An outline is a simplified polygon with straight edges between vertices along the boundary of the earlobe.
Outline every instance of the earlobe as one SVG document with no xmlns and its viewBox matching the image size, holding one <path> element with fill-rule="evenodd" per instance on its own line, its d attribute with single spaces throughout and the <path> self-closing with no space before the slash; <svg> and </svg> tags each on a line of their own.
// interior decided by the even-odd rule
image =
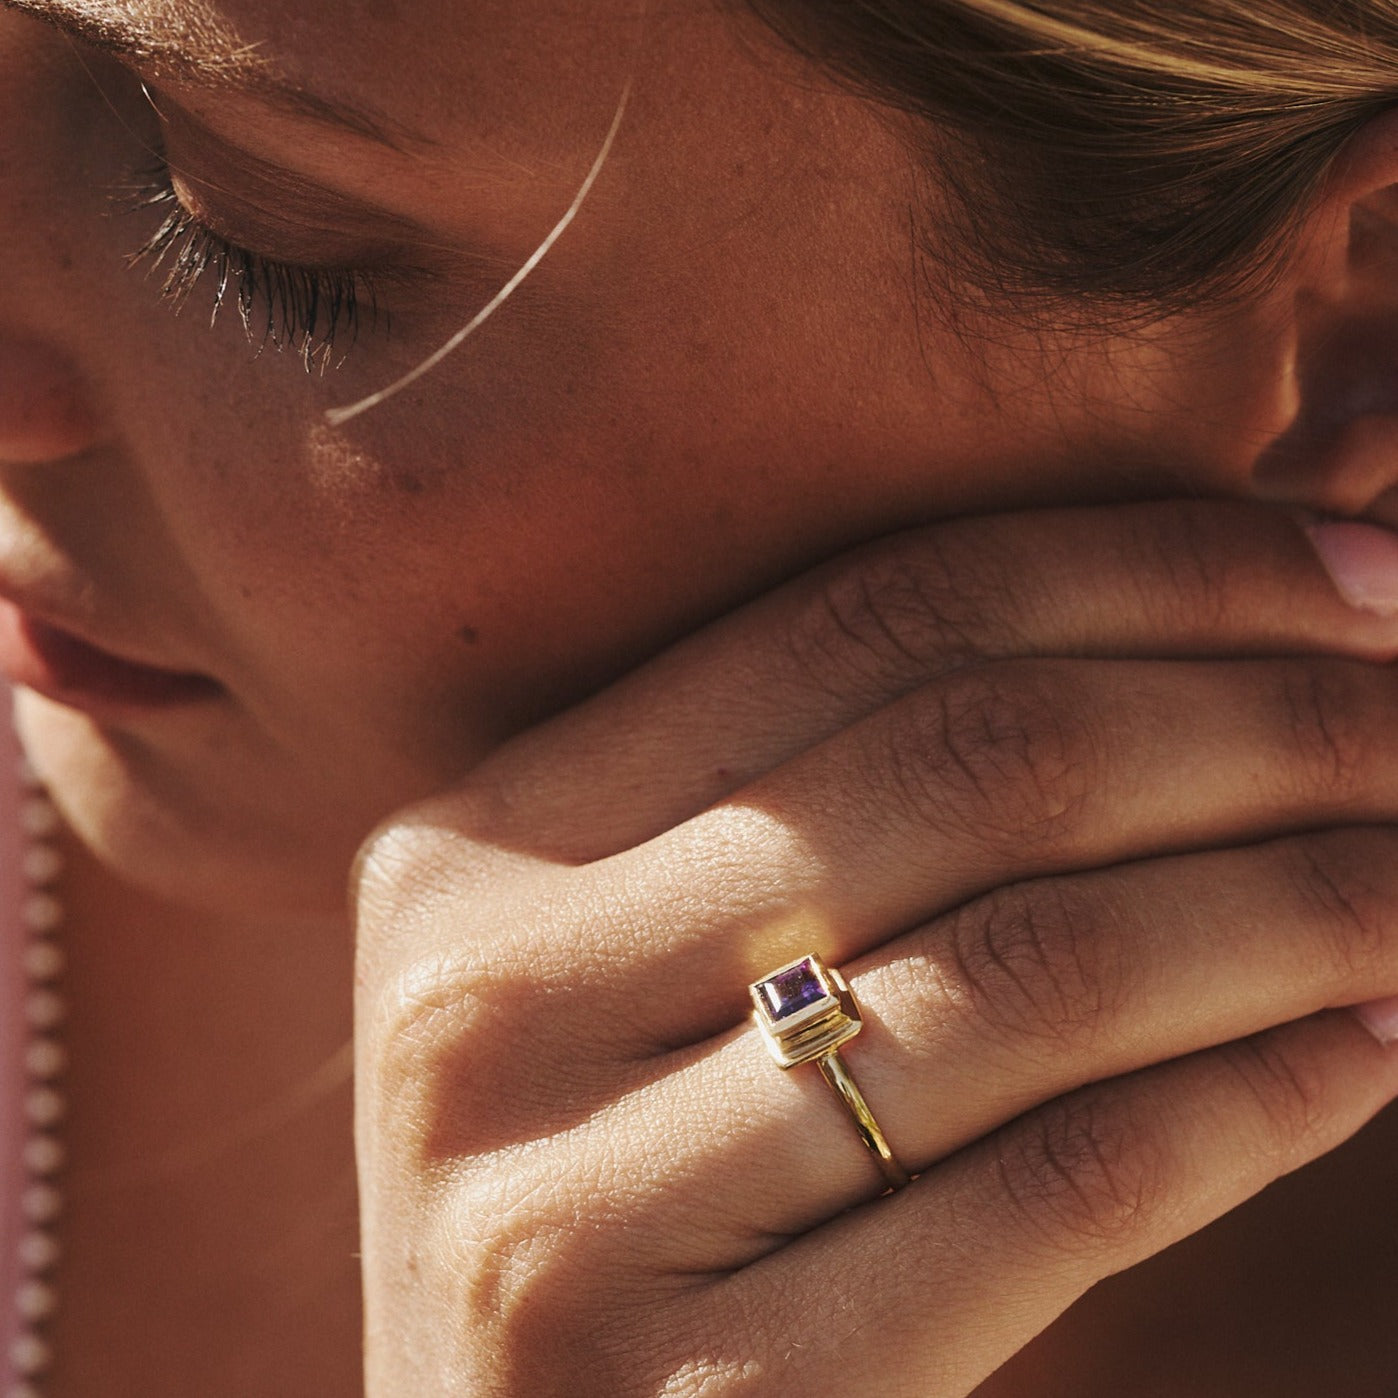
<svg viewBox="0 0 1398 1398">
<path fill-rule="evenodd" d="M 1398 111 L 1370 120 L 1339 156 L 1300 231 L 1280 290 L 1292 297 L 1294 351 L 1288 369 L 1296 407 L 1291 425 L 1271 442 L 1254 464 L 1252 486 L 1255 494 L 1342 516 L 1373 512 L 1381 500 L 1398 501 Z"/>
</svg>

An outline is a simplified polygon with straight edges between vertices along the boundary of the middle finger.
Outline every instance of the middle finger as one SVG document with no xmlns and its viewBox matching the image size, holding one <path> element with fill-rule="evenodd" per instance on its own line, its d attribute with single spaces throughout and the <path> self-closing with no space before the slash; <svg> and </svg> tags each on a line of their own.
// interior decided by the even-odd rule
<svg viewBox="0 0 1398 1398">
<path fill-rule="evenodd" d="M 1230 846 L 1308 828 L 1398 818 L 1398 733 L 1391 722 L 1398 686 L 1394 669 L 1340 660 L 1216 662 L 1002 662 L 944 677 L 836 736 L 658 840 L 559 878 L 574 936 L 559 937 L 563 920 L 543 900 L 545 932 L 532 949 L 543 975 L 551 966 L 607 998 L 606 1013 L 626 1025 L 638 1051 L 695 1042 L 746 1017 L 746 984 L 810 950 L 839 966 L 890 937 L 996 887 L 1035 877 L 1098 868 L 1151 855 Z"/>
<path fill-rule="evenodd" d="M 1035 881 L 973 901 L 846 968 L 864 1013 L 865 1029 L 841 1051 L 905 1167 L 916 1173 L 1036 1106 L 1081 1087 L 1395 989 L 1398 976 L 1398 831 L 1372 827 L 1297 836 L 1253 847 L 1147 861 L 1124 868 Z M 755 1029 L 746 1027 L 668 1059 L 651 1085 L 618 1103 L 599 1123 L 606 1139 L 648 1137 L 644 1156 L 651 1171 L 696 1187 L 666 1194 L 659 1237 L 693 1238 L 698 1224 L 729 1236 L 733 1266 L 752 1260 L 777 1237 L 798 1232 L 880 1192 L 880 1178 L 843 1108 L 811 1064 L 783 1073 L 768 1056 Z M 689 1200 L 697 1217 L 676 1219 Z"/>
</svg>

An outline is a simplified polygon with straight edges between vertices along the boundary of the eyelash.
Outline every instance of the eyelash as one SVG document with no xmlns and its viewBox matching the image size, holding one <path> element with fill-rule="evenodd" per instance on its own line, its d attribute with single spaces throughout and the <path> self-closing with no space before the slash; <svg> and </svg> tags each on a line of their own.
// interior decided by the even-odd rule
<svg viewBox="0 0 1398 1398">
<path fill-rule="evenodd" d="M 128 267 L 146 266 L 148 276 L 164 272 L 159 294 L 178 311 L 207 273 L 213 277 L 215 288 L 211 326 L 230 299 L 235 306 L 245 333 L 260 353 L 267 345 L 298 354 L 308 372 L 341 365 L 367 316 L 371 326 L 380 323 L 372 279 L 365 270 L 348 268 L 314 268 L 273 259 L 233 243 L 214 232 L 181 205 L 168 166 L 163 162 L 140 174 L 124 202 L 130 210 L 155 210 L 163 215 L 161 225 L 127 260 Z"/>
</svg>

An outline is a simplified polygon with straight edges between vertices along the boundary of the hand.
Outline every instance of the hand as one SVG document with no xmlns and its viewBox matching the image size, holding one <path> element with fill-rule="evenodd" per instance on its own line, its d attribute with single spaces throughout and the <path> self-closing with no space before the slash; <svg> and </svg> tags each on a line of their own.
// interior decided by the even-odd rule
<svg viewBox="0 0 1398 1398">
<path fill-rule="evenodd" d="M 964 1395 L 1097 1280 L 1154 1253 L 1347 1136 L 1398 1091 L 1398 1059 L 1340 1007 L 1398 991 L 1398 672 L 1398 624 L 1345 606 L 1294 522 L 1258 507 L 1168 504 L 1010 515 L 945 524 L 882 541 L 802 578 L 691 638 L 593 700 L 512 742 L 451 793 L 400 815 L 367 845 L 360 868 L 357 1051 L 369 1395 Z M 815 1068 L 776 1069 L 750 1023 L 747 982 L 809 950 L 846 971 L 864 1008 L 866 1030 L 842 1052 L 914 1183 L 892 1197 Z"/>
</svg>

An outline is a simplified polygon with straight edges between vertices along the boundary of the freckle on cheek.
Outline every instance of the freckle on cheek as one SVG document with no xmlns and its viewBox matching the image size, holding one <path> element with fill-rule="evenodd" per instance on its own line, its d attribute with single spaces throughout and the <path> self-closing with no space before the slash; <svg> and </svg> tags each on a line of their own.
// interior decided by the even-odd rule
<svg viewBox="0 0 1398 1398">
<path fill-rule="evenodd" d="M 458 637 L 466 644 L 473 645 L 478 642 L 479 636 L 477 629 L 469 625 L 463 625 L 458 628 L 457 633 Z"/>
</svg>

